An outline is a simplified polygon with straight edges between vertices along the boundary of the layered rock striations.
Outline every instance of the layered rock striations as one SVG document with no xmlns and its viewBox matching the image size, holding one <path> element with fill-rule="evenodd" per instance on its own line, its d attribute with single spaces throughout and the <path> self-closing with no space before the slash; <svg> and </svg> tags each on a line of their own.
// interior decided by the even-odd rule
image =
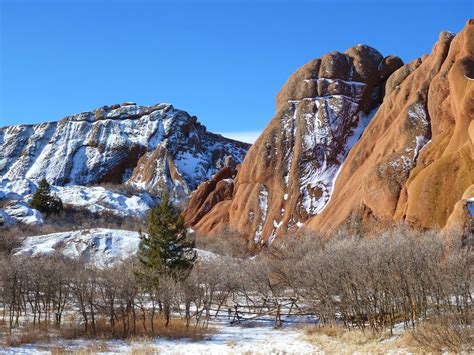
<svg viewBox="0 0 474 355">
<path fill-rule="evenodd" d="M 404 65 L 399 58 L 391 56 L 383 58 L 379 52 L 367 46 L 356 46 L 343 53 L 334 52 L 304 65 L 292 75 L 277 96 L 277 112 L 265 130 L 248 152 L 234 179 L 224 173 L 216 175 L 193 195 L 185 215 L 188 223 L 199 232 L 208 235 L 227 228 L 237 231 L 258 243 L 272 241 L 275 236 L 296 231 L 301 227 L 320 232 L 330 232 L 341 226 L 366 229 L 402 221 L 419 228 L 474 228 L 474 20 L 470 20 L 458 35 L 442 32 L 431 53 Z"/>
<path fill-rule="evenodd" d="M 474 21 L 470 20 L 459 35 L 446 32 L 441 33 L 431 53 L 404 66 L 391 75 L 386 86 L 386 93 L 383 103 L 360 139 L 350 152 L 339 174 L 331 201 L 323 212 L 308 221 L 308 227 L 315 230 L 329 231 L 347 222 L 360 224 L 385 223 L 393 221 L 405 221 L 411 225 L 426 228 L 461 227 L 472 222 L 472 211 L 470 207 L 474 194 Z"/>
<path fill-rule="evenodd" d="M 164 188 L 177 197 L 185 196 L 222 167 L 227 156 L 231 156 L 236 161 L 242 161 L 249 145 L 211 133 L 192 116 L 167 104 L 161 104 L 149 107 L 137 105 L 133 103 L 127 103 L 120 105 L 106 106 L 93 111 L 67 117 L 60 121 L 40 124 L 11 126 L 0 128 L 0 181 L 11 182 L 25 179 L 36 181 L 44 176 L 52 185 L 88 185 L 107 182 L 119 184 L 127 184 L 153 194 L 159 194 Z"/>
<path fill-rule="evenodd" d="M 227 160 L 242 161 L 249 145 L 211 133 L 192 116 L 167 104 L 161 104 L 149 107 L 126 103 L 121 105 L 105 106 L 93 111 L 67 117 L 58 122 L 51 122 L 34 125 L 19 125 L 0 128 L 0 208 L 0 225 L 15 222 L 26 223 L 30 221 L 41 224 L 41 218 L 32 218 L 38 215 L 25 204 L 30 198 L 39 179 L 45 177 L 52 186 L 52 191 L 60 197 L 66 207 L 84 209 L 96 214 L 113 214 L 119 216 L 144 216 L 149 208 L 154 205 L 163 191 L 167 191 L 177 202 L 185 201 L 192 190 L 222 168 Z"/>
<path fill-rule="evenodd" d="M 193 196 L 185 213 L 186 221 L 199 232 L 207 234 L 226 228 L 230 228 L 250 237 L 257 243 L 272 241 L 275 236 L 297 229 L 304 222 L 324 209 L 331 197 L 334 181 L 347 153 L 357 140 L 383 98 L 385 83 L 390 74 L 403 64 L 399 58 L 391 56 L 384 58 L 376 49 L 359 44 L 343 53 L 334 52 L 306 64 L 289 78 L 277 97 L 277 112 L 265 130 L 248 152 L 235 178 L 223 171 L 201 186 Z"/>
</svg>

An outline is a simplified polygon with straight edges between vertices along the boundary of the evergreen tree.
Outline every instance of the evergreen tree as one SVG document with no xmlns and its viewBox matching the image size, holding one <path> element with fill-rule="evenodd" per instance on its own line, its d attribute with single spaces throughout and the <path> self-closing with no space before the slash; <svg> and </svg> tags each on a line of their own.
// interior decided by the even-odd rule
<svg viewBox="0 0 474 355">
<path fill-rule="evenodd" d="M 38 187 L 36 191 L 30 204 L 31 207 L 43 213 L 48 214 L 52 213 L 56 214 L 63 210 L 63 205 L 61 199 L 51 193 L 51 189 L 49 184 L 45 178 L 42 178 L 39 182 Z"/>
<path fill-rule="evenodd" d="M 138 252 L 138 257 L 144 268 L 144 274 L 156 285 L 159 281 L 160 276 L 170 277 L 176 281 L 186 278 L 193 267 L 196 259 L 195 245 L 194 241 L 188 238 L 184 220 L 179 210 L 171 205 L 167 194 L 164 194 L 160 205 L 152 209 L 148 216 L 148 233 L 141 235 L 141 239 Z"/>
<path fill-rule="evenodd" d="M 171 205 L 167 194 L 163 194 L 160 205 L 152 209 L 148 216 L 148 233 L 140 235 L 141 239 L 137 255 L 142 267 L 137 271 L 137 275 L 140 281 L 146 284 L 146 287 L 157 290 L 160 298 L 159 303 L 163 305 L 164 315 L 166 321 L 165 325 L 168 326 L 171 318 L 171 301 L 169 295 L 162 291 L 170 285 L 168 282 L 175 283 L 185 279 L 189 274 L 194 265 L 197 255 L 194 249 L 195 244 L 194 241 L 188 238 L 184 220 L 179 210 Z"/>
</svg>

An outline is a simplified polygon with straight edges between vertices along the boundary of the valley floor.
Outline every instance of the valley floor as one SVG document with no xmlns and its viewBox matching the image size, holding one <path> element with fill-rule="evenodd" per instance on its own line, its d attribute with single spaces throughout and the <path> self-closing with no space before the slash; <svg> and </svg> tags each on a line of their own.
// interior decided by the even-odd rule
<svg viewBox="0 0 474 355">
<path fill-rule="evenodd" d="M 266 354 L 327 354 L 360 352 L 365 353 L 373 350 L 377 353 L 405 354 L 409 352 L 399 346 L 398 336 L 391 337 L 383 340 L 375 339 L 357 345 L 353 339 L 331 338 L 323 334 L 316 335 L 307 333 L 304 328 L 288 327 L 278 330 L 267 324 L 256 324 L 243 327 L 220 323 L 213 325 L 217 332 L 205 340 L 198 341 L 184 340 L 169 340 L 157 338 L 150 340 L 141 339 L 128 341 L 116 340 L 57 340 L 12 348 L 0 348 L 0 353 L 5 354 L 60 354 L 64 353 L 83 354 L 99 353 L 104 354 L 120 353 L 129 354 Z"/>
</svg>

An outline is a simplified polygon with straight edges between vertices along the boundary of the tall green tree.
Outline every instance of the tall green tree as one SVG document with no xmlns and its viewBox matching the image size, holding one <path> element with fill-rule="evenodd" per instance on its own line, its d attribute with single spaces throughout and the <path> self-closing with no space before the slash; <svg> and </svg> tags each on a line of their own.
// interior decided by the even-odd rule
<svg viewBox="0 0 474 355">
<path fill-rule="evenodd" d="M 167 194 L 163 195 L 160 205 L 154 208 L 149 212 L 148 217 L 147 234 L 142 234 L 138 252 L 138 257 L 143 266 L 148 269 L 160 274 L 172 277 L 173 279 L 178 280 L 186 277 L 193 267 L 196 259 L 195 245 L 194 241 L 187 236 L 187 232 L 183 218 L 180 211 L 171 204 Z"/>
<path fill-rule="evenodd" d="M 60 198 L 55 195 L 51 193 L 51 189 L 49 184 L 45 178 L 42 178 L 39 182 L 38 187 L 36 191 L 30 204 L 31 207 L 43 213 L 48 214 L 56 214 L 63 210 L 63 204 Z"/>
<path fill-rule="evenodd" d="M 194 241 L 187 236 L 187 232 L 184 221 L 180 211 L 169 202 L 168 194 L 164 194 L 160 205 L 152 209 L 148 214 L 147 233 L 140 236 L 141 239 L 137 255 L 142 267 L 138 271 L 137 275 L 141 281 L 146 283 L 147 286 L 156 290 L 160 289 L 161 284 L 172 282 L 176 283 L 185 279 L 189 274 L 193 267 L 197 257 Z M 170 321 L 170 304 L 167 296 L 164 296 L 163 302 L 166 321 L 167 326 Z"/>
</svg>

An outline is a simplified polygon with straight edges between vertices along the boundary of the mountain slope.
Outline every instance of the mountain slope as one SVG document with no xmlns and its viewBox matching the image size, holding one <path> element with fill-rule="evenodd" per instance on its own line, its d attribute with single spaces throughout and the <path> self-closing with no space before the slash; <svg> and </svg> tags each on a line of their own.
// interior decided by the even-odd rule
<svg viewBox="0 0 474 355">
<path fill-rule="evenodd" d="M 430 54 L 403 66 L 400 59 L 390 56 L 385 58 L 368 46 L 355 46 L 343 54 L 334 52 L 306 64 L 291 76 L 277 97 L 277 113 L 249 151 L 237 174 L 220 173 L 199 187 L 192 197 L 185 213 L 187 223 L 202 234 L 211 234 L 230 227 L 258 243 L 272 241 L 275 236 L 296 231 L 301 227 L 319 232 L 330 232 L 343 225 L 363 229 L 390 224 L 400 220 L 421 228 L 474 228 L 474 83 L 474 20 L 469 20 L 459 35 L 443 32 Z"/>
<path fill-rule="evenodd" d="M 193 117 L 182 111 L 174 109 L 171 105 L 161 104 L 149 107 L 128 103 L 121 105 L 105 106 L 94 111 L 67 117 L 60 121 L 33 125 L 12 126 L 0 128 L 0 180 L 9 181 L 29 179 L 35 181 L 44 176 L 53 185 L 86 185 L 105 182 L 124 183 L 155 194 L 166 188 L 177 197 L 185 196 L 223 166 L 224 157 L 229 156 L 240 162 L 248 149 L 248 144 L 235 141 L 210 133 Z"/>
<path fill-rule="evenodd" d="M 391 56 L 384 58 L 376 49 L 358 44 L 344 53 L 334 52 L 306 64 L 290 77 L 278 95 L 276 115 L 250 149 L 234 180 L 230 180 L 234 174 L 221 172 L 209 182 L 202 185 L 192 197 L 185 213 L 186 221 L 199 232 L 209 234 L 224 228 L 234 229 L 258 243 L 272 240 L 275 236 L 297 228 L 309 218 L 324 209 L 331 196 L 334 181 L 347 153 L 358 138 L 382 100 L 385 82 L 389 75 L 403 64 L 399 58 Z"/>
<path fill-rule="evenodd" d="M 159 197 L 164 190 L 168 191 L 172 198 L 181 201 L 202 182 L 208 179 L 223 166 L 226 158 L 238 162 L 242 161 L 249 145 L 211 133 L 192 116 L 167 104 L 160 104 L 148 107 L 125 102 L 121 105 L 105 106 L 93 111 L 67 117 L 58 122 L 51 122 L 34 125 L 19 125 L 0 128 L 0 202 L 28 200 L 35 190 L 38 180 L 44 176 L 52 185 L 52 189 L 63 201 L 67 207 L 86 209 L 94 213 L 110 213 L 121 216 L 137 215 L 142 216 L 154 202 L 154 197 Z M 0 215 L 0 220 L 7 224 L 14 220 L 21 222 L 32 220 L 36 213 L 23 203 L 16 203 L 23 208 L 19 211 L 14 202 L 8 202 Z M 115 186 L 127 187 L 131 192 L 122 188 L 109 190 Z M 13 216 L 8 213 L 13 210 L 17 211 Z M 106 188 L 92 185 L 105 184 Z"/>
</svg>

